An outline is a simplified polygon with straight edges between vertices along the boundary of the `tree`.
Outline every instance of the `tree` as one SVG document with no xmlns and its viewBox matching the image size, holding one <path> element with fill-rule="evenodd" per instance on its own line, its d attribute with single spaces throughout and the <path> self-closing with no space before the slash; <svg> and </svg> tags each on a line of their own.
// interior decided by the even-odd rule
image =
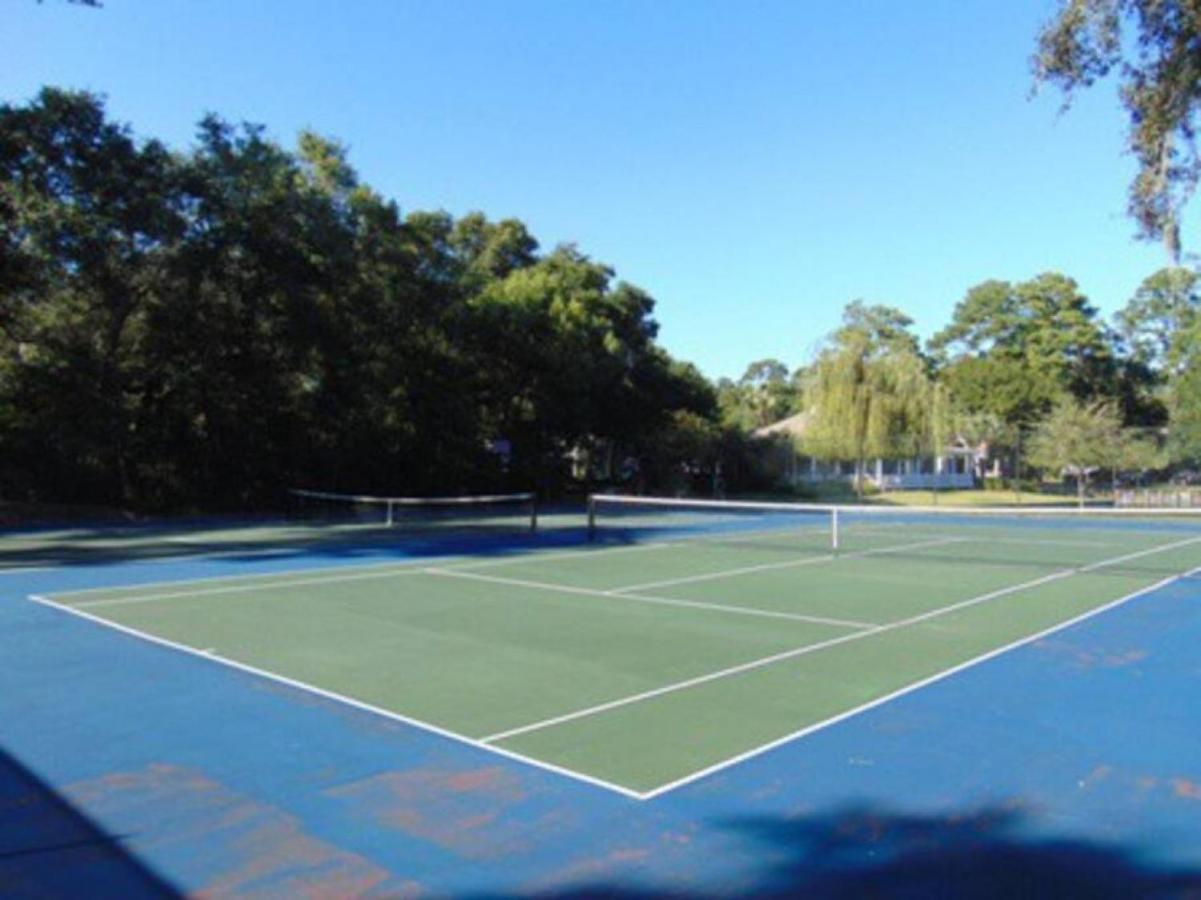
<svg viewBox="0 0 1201 900">
<path fill-rule="evenodd" d="M 785 364 L 775 359 L 769 358 L 751 362 L 737 382 L 723 378 L 718 384 L 718 394 L 723 420 L 730 425 L 748 432 L 783 419 L 800 408 L 800 385 L 790 374 Z"/>
<path fill-rule="evenodd" d="M 674 360 L 655 342 L 654 298 L 570 246 L 543 255 L 522 222 L 433 212 L 408 213 L 361 183 L 340 143 L 306 131 L 291 150 L 267 138 L 261 127 L 204 119 L 193 151 L 176 154 L 107 120 L 102 102 L 91 95 L 48 89 L 26 107 L 0 105 L 0 490 L 38 499 L 119 504 L 144 509 L 277 507 L 285 487 L 303 484 L 361 492 L 418 493 L 559 486 L 565 453 L 583 447 L 652 457 L 654 438 L 695 459 L 717 414 L 713 390 L 695 369 Z M 491 452 L 504 438 L 515 449 L 512 455 Z M 673 465 L 660 453 L 655 462 L 665 472 Z"/>
<path fill-rule="evenodd" d="M 804 442 L 805 451 L 819 458 L 852 460 L 856 463 L 855 488 L 861 494 L 866 460 L 872 457 L 905 457 L 926 451 L 930 445 L 934 428 L 931 386 L 924 360 L 916 353 L 916 342 L 900 323 L 908 319 L 885 307 L 866 308 L 853 302 L 844 313 L 844 325 L 831 336 L 830 342 L 811 368 L 805 397 L 811 417 Z"/>
<path fill-rule="evenodd" d="M 1028 442 L 1027 457 L 1033 465 L 1060 473 L 1068 470 L 1076 477 L 1078 502 L 1082 506 L 1090 471 L 1114 463 L 1114 449 L 1121 441 L 1122 435 L 1120 418 L 1115 405 L 1102 401 L 1083 403 L 1071 397 L 1064 397 L 1056 404 L 1048 415 L 1037 424 Z"/>
<path fill-rule="evenodd" d="M 1168 383 L 1168 405 L 1170 416 L 1168 447 L 1170 457 L 1176 461 L 1194 463 L 1201 461 L 1201 321 L 1197 321 L 1179 335 L 1175 341 L 1179 358 L 1179 362 Z"/>
<path fill-rule="evenodd" d="M 1129 210 L 1144 238 L 1161 240 L 1173 264 L 1179 263 L 1181 248 L 1179 229 L 1181 209 L 1191 195 L 1201 174 L 1201 162 L 1195 142 L 1196 115 L 1201 95 L 1201 71 L 1196 50 L 1201 39 L 1201 13 L 1195 0 L 1061 0 L 1058 15 L 1041 30 L 1033 63 L 1036 81 L 1058 84 L 1069 103 L 1074 93 L 1117 70 L 1120 81 L 1120 95 L 1129 117 L 1128 146 L 1139 167 L 1129 190 Z M 1123 35 L 1126 28 L 1134 30 L 1133 40 Z"/>
<path fill-rule="evenodd" d="M 0 104 L 0 375 L 12 410 L 2 456 L 30 482 L 55 484 L 64 495 L 104 495 L 113 499 L 128 499 L 136 490 L 141 421 L 145 410 L 143 386 L 147 372 L 138 365 L 154 297 L 165 291 L 172 248 L 184 233 L 177 162 L 159 142 L 137 143 L 127 129 L 106 121 L 101 100 L 89 94 L 45 89 L 26 108 Z"/>
<path fill-rule="evenodd" d="M 1097 319 L 1097 313 L 1072 279 L 1058 273 L 1045 273 L 1023 283 L 987 281 L 970 289 L 955 309 L 951 323 L 932 338 L 928 348 L 939 363 L 941 381 L 946 384 L 959 407 L 969 412 L 987 412 L 1015 427 L 1044 415 L 1064 392 L 1083 399 L 1113 396 L 1119 373 L 1110 336 Z"/>
<path fill-rule="evenodd" d="M 1159 427 L 1167 422 L 1168 408 L 1174 401 L 1172 397 L 1189 354 L 1186 345 L 1201 308 L 1201 294 L 1198 290 L 1198 274 L 1185 268 L 1166 268 L 1146 278 L 1126 305 L 1114 318 L 1121 338 L 1118 383 L 1121 389 L 1121 401 L 1126 422 Z"/>
<path fill-rule="evenodd" d="M 1174 370 L 1181 364 L 1183 355 L 1181 340 L 1196 321 L 1201 307 L 1201 293 L 1198 288 L 1198 274 L 1190 269 L 1175 267 L 1160 270 L 1144 280 L 1128 303 L 1117 315 L 1118 328 L 1134 360 L 1157 371 L 1167 373 Z"/>
<path fill-rule="evenodd" d="M 913 320 L 900 310 L 884 305 L 870 305 L 862 300 L 854 300 L 844 308 L 842 326 L 832 335 L 835 343 L 845 343 L 860 335 L 876 352 L 898 352 L 920 355 L 918 339 L 912 332 Z"/>
<path fill-rule="evenodd" d="M 1169 457 L 1155 436 L 1142 433 L 1137 428 L 1124 428 L 1116 440 L 1109 448 L 1109 464 L 1113 472 L 1113 479 L 1115 490 L 1118 483 L 1117 478 L 1118 472 L 1136 472 L 1141 476 L 1147 472 L 1163 468 L 1169 463 Z"/>
</svg>

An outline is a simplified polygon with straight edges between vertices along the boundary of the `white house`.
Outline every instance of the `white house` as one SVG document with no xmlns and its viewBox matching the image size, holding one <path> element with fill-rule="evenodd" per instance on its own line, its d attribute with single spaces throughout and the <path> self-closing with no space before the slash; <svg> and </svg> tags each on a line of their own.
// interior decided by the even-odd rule
<svg viewBox="0 0 1201 900">
<path fill-rule="evenodd" d="M 988 453 L 987 445 L 972 446 L 958 437 L 939 455 L 901 459 L 868 459 L 863 475 L 866 482 L 881 490 L 910 489 L 970 488 L 983 476 Z M 785 480 L 792 484 L 837 480 L 854 481 L 856 465 L 854 461 L 825 461 L 806 455 L 799 449 L 810 418 L 808 413 L 802 412 L 754 431 L 756 437 L 784 436 L 791 439 L 791 458 L 785 461 Z"/>
</svg>

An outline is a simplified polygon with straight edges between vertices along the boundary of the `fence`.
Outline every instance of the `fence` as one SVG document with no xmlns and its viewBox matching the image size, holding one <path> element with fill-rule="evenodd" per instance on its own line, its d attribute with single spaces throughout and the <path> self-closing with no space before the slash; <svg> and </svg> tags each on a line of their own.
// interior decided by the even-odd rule
<svg viewBox="0 0 1201 900">
<path fill-rule="evenodd" d="M 1121 507 L 1178 508 L 1201 508 L 1201 490 L 1177 489 L 1125 489 L 1115 492 L 1115 505 Z"/>
</svg>

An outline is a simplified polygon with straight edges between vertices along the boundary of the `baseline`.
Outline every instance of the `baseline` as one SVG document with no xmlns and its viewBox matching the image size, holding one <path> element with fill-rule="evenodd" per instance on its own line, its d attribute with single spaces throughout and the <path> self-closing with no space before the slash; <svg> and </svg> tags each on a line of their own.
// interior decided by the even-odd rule
<svg viewBox="0 0 1201 900">
<path fill-rule="evenodd" d="M 638 800 L 644 799 L 641 793 L 625 786 L 565 767 L 533 758 L 505 748 L 489 746 L 481 741 L 436 725 L 295 679 L 218 655 L 208 650 L 193 647 L 129 627 L 73 607 L 58 603 L 42 595 L 32 594 L 26 598 L 30 601 L 136 638 L 303 691 L 391 720 L 546 771 L 613 792 L 628 798 Z"/>
<path fill-rule="evenodd" d="M 1161 589 L 1175 582 L 1201 574 L 1201 566 L 1168 577 L 1085 612 L 967 660 L 882 696 L 706 767 L 642 793 L 640 799 L 651 800 L 817 732 L 953 676 L 1018 648 L 1037 641 Z"/>
</svg>

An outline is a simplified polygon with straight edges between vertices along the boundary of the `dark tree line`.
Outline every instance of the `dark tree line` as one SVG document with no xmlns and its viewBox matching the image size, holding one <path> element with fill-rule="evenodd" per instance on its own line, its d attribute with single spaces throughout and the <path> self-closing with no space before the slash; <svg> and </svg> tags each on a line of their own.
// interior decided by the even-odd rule
<svg viewBox="0 0 1201 900">
<path fill-rule="evenodd" d="M 1201 296 L 1195 271 L 1174 266 L 1148 277 L 1110 327 L 1069 277 L 1051 272 L 1020 283 L 986 281 L 970 289 L 924 350 L 902 311 L 856 302 L 848 306 L 846 324 L 809 365 L 792 372 L 775 359 L 753 362 L 741 379 L 711 385 L 690 365 L 674 360 L 655 342 L 654 299 L 569 245 L 545 253 L 520 221 L 402 210 L 361 182 L 338 144 L 306 132 L 289 151 L 255 128 L 207 117 L 187 153 L 136 138 L 91 95 L 47 89 L 27 105 L 0 105 L 0 499 L 109 504 L 149 510 L 277 508 L 289 486 L 410 494 L 532 488 L 554 494 L 580 478 L 616 481 L 639 490 L 759 490 L 770 486 L 748 432 L 805 410 L 813 433 L 845 456 L 843 392 L 869 401 L 882 391 L 895 401 L 866 407 L 854 454 L 933 452 L 950 431 L 1017 452 L 1026 434 L 1067 400 L 1113 408 L 1120 424 L 1157 434 L 1173 459 L 1187 464 L 1201 458 Z"/>
<path fill-rule="evenodd" d="M 268 139 L 259 128 L 205 118 L 188 153 L 136 138 L 92 95 L 48 89 L 26 105 L 0 105 L 0 496 L 168 509 L 272 506 L 290 485 L 411 493 L 533 487 L 554 491 L 567 477 L 568 453 L 594 461 L 635 460 L 650 477 L 674 468 L 661 449 L 683 443 L 716 412 L 714 392 L 694 368 L 671 359 L 655 342 L 654 299 L 569 245 L 545 253 L 520 221 L 402 210 L 360 182 L 338 144 L 306 132 L 291 151 Z"/>
</svg>

